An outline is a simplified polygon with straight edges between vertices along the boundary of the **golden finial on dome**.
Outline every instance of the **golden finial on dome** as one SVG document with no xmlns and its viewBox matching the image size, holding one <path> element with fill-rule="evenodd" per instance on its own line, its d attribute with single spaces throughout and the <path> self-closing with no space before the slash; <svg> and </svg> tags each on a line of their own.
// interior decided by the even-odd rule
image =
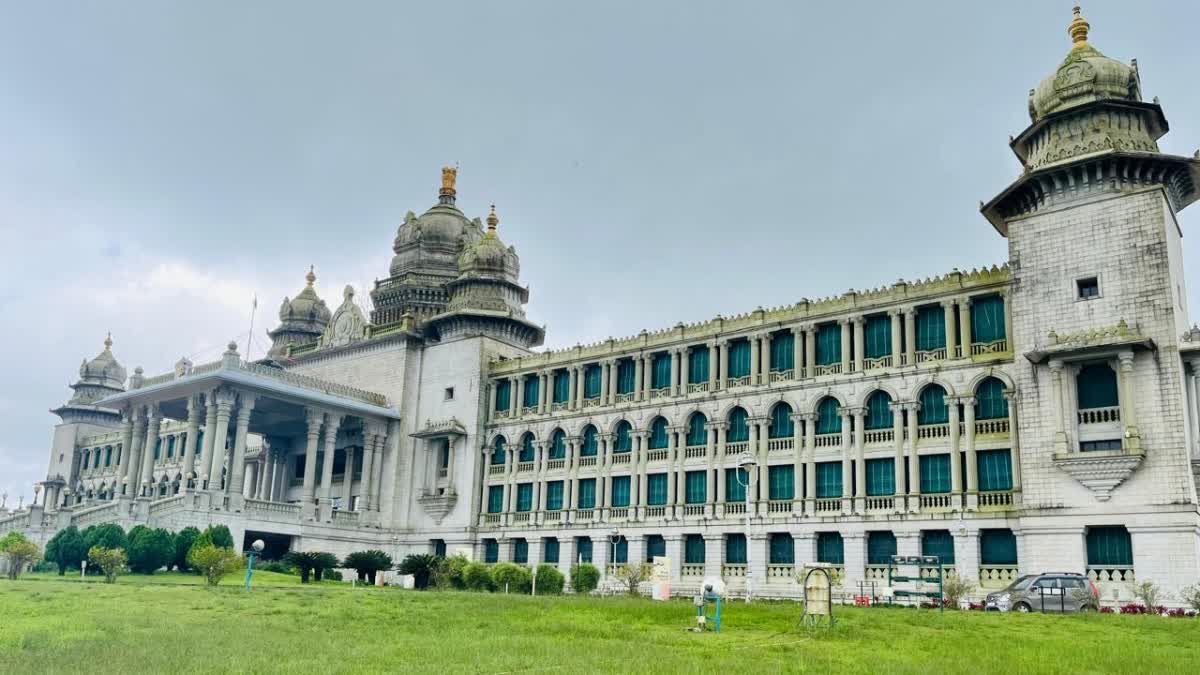
<svg viewBox="0 0 1200 675">
<path fill-rule="evenodd" d="M 1088 46 L 1087 41 L 1090 25 L 1081 15 L 1081 7 L 1076 5 L 1073 9 L 1074 18 L 1068 28 L 1068 32 L 1073 42 L 1073 48 L 1079 48 Z"/>
<path fill-rule="evenodd" d="M 496 231 L 499 220 L 495 210 L 495 205 L 492 203 L 489 215 L 488 215 L 486 220 L 487 224 L 487 233 L 494 236 Z"/>
<path fill-rule="evenodd" d="M 442 168 L 442 185 L 439 194 L 448 195 L 454 195 L 456 192 L 455 186 L 458 166 L 452 167 L 447 166 Z"/>
<path fill-rule="evenodd" d="M 314 270 L 314 266 L 310 265 L 310 269 L 305 277 L 309 287 L 312 287 L 316 279 L 316 276 Z"/>
</svg>

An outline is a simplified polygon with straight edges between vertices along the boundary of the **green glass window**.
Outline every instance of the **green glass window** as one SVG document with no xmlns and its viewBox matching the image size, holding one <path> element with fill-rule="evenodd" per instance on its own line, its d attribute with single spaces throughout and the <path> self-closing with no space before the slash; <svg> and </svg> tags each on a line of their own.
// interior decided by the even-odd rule
<svg viewBox="0 0 1200 675">
<path fill-rule="evenodd" d="M 921 351 L 929 351 L 944 348 L 946 344 L 945 323 L 944 309 L 940 306 L 935 305 L 918 308 L 916 318 L 916 350 Z"/>
<path fill-rule="evenodd" d="M 1114 371 L 1106 364 L 1092 364 L 1082 368 L 1076 377 L 1079 409 L 1088 409 L 1119 406 L 1119 401 L 1117 383 Z"/>
<path fill-rule="evenodd" d="M 839 404 L 837 400 L 831 397 L 825 397 L 817 406 L 817 416 L 815 433 L 819 434 L 840 433 L 842 429 L 841 418 L 839 414 Z"/>
<path fill-rule="evenodd" d="M 748 340 L 736 340 L 729 343 L 727 351 L 729 361 L 728 374 L 729 378 L 738 378 L 746 376 L 750 374 L 751 348 Z"/>
<path fill-rule="evenodd" d="M 584 399 L 591 399 L 599 398 L 601 393 L 602 377 L 602 369 L 600 365 L 596 364 L 590 364 L 585 367 L 584 374 Z"/>
<path fill-rule="evenodd" d="M 175 436 L 167 436 L 167 457 L 170 458 L 174 457 L 175 453 Z M 97 456 L 95 464 L 98 468 L 100 459 L 99 449 L 97 449 Z"/>
<path fill-rule="evenodd" d="M 204 430 L 199 430 L 197 435 L 196 444 L 194 450 L 195 455 L 197 458 L 201 456 L 202 452 L 204 436 Z M 119 464 L 120 451 L 118 449 L 118 462 Z"/>
<path fill-rule="evenodd" d="M 630 476 L 616 476 L 611 479 L 612 483 L 611 487 L 612 497 L 612 507 L 629 507 L 631 498 L 631 481 Z"/>
<path fill-rule="evenodd" d="M 156 439 L 154 448 L 153 455 L 154 460 L 159 460 L 162 447 L 162 437 Z M 96 456 L 97 462 L 98 464 L 99 454 L 97 451 Z M 83 466 L 86 468 L 86 458 Z"/>
<path fill-rule="evenodd" d="M 794 498 L 795 491 L 794 480 L 794 466 L 790 465 L 768 466 L 768 499 L 773 500 L 790 500 Z"/>
<path fill-rule="evenodd" d="M 565 370 L 560 370 L 554 372 L 553 379 L 552 403 L 558 403 L 567 402 L 570 394 L 570 374 Z"/>
<path fill-rule="evenodd" d="M 951 489 L 951 458 L 949 454 L 939 454 L 937 455 L 923 455 L 919 457 L 919 469 L 920 493 L 925 494 L 940 494 L 949 493 Z"/>
<path fill-rule="evenodd" d="M 543 541 L 543 562 L 553 564 L 559 563 L 560 549 L 560 544 L 558 538 L 545 538 Z"/>
<path fill-rule="evenodd" d="M 878 430 L 892 428 L 894 421 L 893 413 L 890 407 L 891 401 L 890 395 L 883 391 L 875 391 L 867 400 L 867 412 L 864 427 L 869 430 Z"/>
<path fill-rule="evenodd" d="M 994 450 L 981 450 L 976 452 L 978 481 L 979 491 L 1006 491 L 1012 489 L 1013 482 L 1011 460 L 1011 453 L 1009 449 L 998 449 Z"/>
<path fill-rule="evenodd" d="M 794 369 L 794 335 L 789 332 L 779 332 L 772 335 L 770 354 L 770 371 L 784 371 Z"/>
<path fill-rule="evenodd" d="M 831 462 L 821 462 L 815 464 L 817 498 L 838 498 L 843 496 L 842 471 L 842 464 L 839 460 Z"/>
<path fill-rule="evenodd" d="M 705 346 L 699 345 L 691 348 L 688 359 L 688 383 L 693 384 L 703 383 L 708 381 L 709 373 L 709 349 Z"/>
<path fill-rule="evenodd" d="M 867 459 L 865 463 L 866 475 L 866 491 L 868 496 L 885 496 L 895 494 L 895 467 L 894 458 Z"/>
<path fill-rule="evenodd" d="M 496 411 L 508 411 L 511 407 L 511 382 L 507 379 L 496 381 Z"/>
<path fill-rule="evenodd" d="M 646 562 L 653 562 L 654 558 L 666 555 L 666 543 L 663 536 L 653 534 L 646 537 Z"/>
<path fill-rule="evenodd" d="M 564 459 L 567 453 L 566 434 L 560 429 L 552 433 L 551 444 L 549 455 L 549 459 Z"/>
<path fill-rule="evenodd" d="M 533 504 L 533 483 L 525 483 L 517 485 L 517 512 L 527 512 L 532 510 Z"/>
<path fill-rule="evenodd" d="M 735 533 L 733 534 L 727 534 L 725 539 L 726 549 L 725 562 L 728 564 L 746 564 L 746 539 L 744 534 Z"/>
<path fill-rule="evenodd" d="M 634 391 L 636 384 L 636 367 L 634 363 L 631 359 L 624 359 L 618 362 L 617 371 L 617 394 L 627 394 Z"/>
<path fill-rule="evenodd" d="M 725 502 L 732 503 L 744 502 L 746 498 L 746 488 L 749 478 L 748 473 L 745 469 L 737 468 L 725 469 Z"/>
<path fill-rule="evenodd" d="M 493 514 L 502 513 L 504 505 L 503 500 L 503 495 L 504 487 L 500 485 L 489 486 L 488 493 L 488 513 Z"/>
<path fill-rule="evenodd" d="M 590 509 L 595 508 L 596 482 L 596 478 L 589 478 L 585 479 L 580 479 L 578 487 L 577 504 L 577 508 L 584 509 Z"/>
<path fill-rule="evenodd" d="M 816 338 L 816 365 L 828 365 L 841 362 L 841 327 L 835 323 L 829 323 L 818 326 Z"/>
<path fill-rule="evenodd" d="M 1006 339 L 1004 299 L 999 295 L 993 295 L 980 298 L 973 298 L 971 306 L 971 342 L 978 343 L 987 343 Z"/>
<path fill-rule="evenodd" d="M 582 563 L 592 563 L 593 557 L 593 543 L 590 537 L 576 537 L 577 555 L 577 562 Z"/>
<path fill-rule="evenodd" d="M 1125 526 L 1088 527 L 1086 536 L 1087 550 L 1087 565 L 1092 566 L 1133 566 L 1131 538 Z"/>
<path fill-rule="evenodd" d="M 513 539 L 513 562 L 519 564 L 528 564 L 528 543 L 526 539 L 522 538 Z"/>
<path fill-rule="evenodd" d="M 652 506 L 659 506 L 666 505 L 667 501 L 668 487 L 668 475 L 664 473 L 647 475 L 647 505 Z"/>
<path fill-rule="evenodd" d="M 534 436 L 530 433 L 526 433 L 522 438 L 522 443 L 518 457 L 518 462 L 531 462 L 535 460 L 536 455 L 534 443 Z"/>
<path fill-rule="evenodd" d="M 778 565 L 789 565 L 794 564 L 794 541 L 792 536 L 787 533 L 771 533 L 769 536 L 769 564 Z"/>
<path fill-rule="evenodd" d="M 499 547 L 498 542 L 494 539 L 484 539 L 484 563 L 494 563 L 498 562 L 499 556 Z"/>
<path fill-rule="evenodd" d="M 794 434 L 794 426 L 791 418 L 792 412 L 792 408 L 787 404 L 782 402 L 777 404 L 772 408 L 770 418 L 768 434 L 770 438 L 791 438 Z"/>
<path fill-rule="evenodd" d="M 669 353 L 665 352 L 653 354 L 651 362 L 651 389 L 658 389 L 668 388 L 671 383 L 671 357 Z"/>
<path fill-rule="evenodd" d="M 657 417 L 653 422 L 651 426 L 651 432 L 648 441 L 648 449 L 666 449 L 669 445 L 669 435 L 667 422 L 665 418 Z"/>
<path fill-rule="evenodd" d="M 494 442 L 494 445 L 491 457 L 491 462 L 493 465 L 504 464 L 506 460 L 506 455 L 505 440 L 503 436 L 497 436 Z"/>
<path fill-rule="evenodd" d="M 598 433 L 594 426 L 589 425 L 584 430 L 582 437 L 582 444 L 580 450 L 580 456 L 586 457 L 598 455 Z"/>
<path fill-rule="evenodd" d="M 844 549 L 843 540 L 839 532 L 818 532 L 816 541 L 817 549 L 817 561 L 824 563 L 836 565 L 840 565 L 844 564 Z"/>
<path fill-rule="evenodd" d="M 614 452 L 619 453 L 626 453 L 632 451 L 632 426 L 626 421 L 621 421 L 616 427 Z"/>
<path fill-rule="evenodd" d="M 706 491 L 707 482 L 706 477 L 707 472 L 703 470 L 697 471 L 688 471 L 685 475 L 685 502 L 688 504 L 701 504 L 705 503 L 707 498 Z"/>
<path fill-rule="evenodd" d="M 864 322 L 864 356 L 869 359 L 876 359 L 891 354 L 891 320 L 888 315 L 869 315 Z"/>
<path fill-rule="evenodd" d="M 687 446 L 703 446 L 707 445 L 707 431 L 705 427 L 707 419 L 702 413 L 695 413 L 689 418 L 686 442 Z"/>
<path fill-rule="evenodd" d="M 892 556 L 897 554 L 897 545 L 894 533 L 890 531 L 873 531 L 867 533 L 867 565 L 890 565 Z"/>
<path fill-rule="evenodd" d="M 922 390 L 919 398 L 920 406 L 918 413 L 918 424 L 922 425 L 941 424 L 947 423 L 949 419 L 948 408 L 945 398 L 945 391 L 940 385 L 929 385 Z"/>
<path fill-rule="evenodd" d="M 613 563 L 618 564 L 628 564 L 628 541 L 622 534 L 618 539 L 613 546 Z"/>
<path fill-rule="evenodd" d="M 698 534 L 688 534 L 685 539 L 685 564 L 703 564 L 705 561 L 705 542 L 702 535 Z"/>
<path fill-rule="evenodd" d="M 730 443 L 748 441 L 749 435 L 748 415 L 744 409 L 737 407 L 732 410 L 728 417 L 728 426 L 726 434 L 726 441 Z"/>
<path fill-rule="evenodd" d="M 526 376 L 524 383 L 524 398 L 522 404 L 525 408 L 537 407 L 539 400 L 539 393 L 540 379 L 537 375 Z"/>
<path fill-rule="evenodd" d="M 977 420 L 999 419 L 1008 418 L 1008 403 L 1004 396 L 1004 384 L 996 378 L 990 377 L 982 381 L 976 389 L 975 396 L 976 401 L 975 408 L 975 416 Z"/>
<path fill-rule="evenodd" d="M 980 560 L 982 565 L 1016 565 L 1018 561 L 1017 544 L 1015 536 L 1010 529 L 982 529 L 980 533 Z"/>
<path fill-rule="evenodd" d="M 954 565 L 955 558 L 954 542 L 951 533 L 947 530 L 927 530 L 921 532 L 921 556 L 935 556 L 939 557 L 943 565 Z"/>
<path fill-rule="evenodd" d="M 563 506 L 563 481 L 550 481 L 546 483 L 546 509 L 552 511 L 562 510 Z"/>
</svg>

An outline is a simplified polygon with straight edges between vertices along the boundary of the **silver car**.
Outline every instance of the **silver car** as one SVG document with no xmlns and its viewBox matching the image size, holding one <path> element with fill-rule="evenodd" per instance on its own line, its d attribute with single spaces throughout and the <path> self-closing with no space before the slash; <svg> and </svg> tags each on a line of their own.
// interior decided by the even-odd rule
<svg viewBox="0 0 1200 675">
<path fill-rule="evenodd" d="M 1094 583 L 1083 574 L 1054 572 L 1022 576 L 1004 589 L 987 595 L 985 601 L 985 610 L 992 611 L 1040 612 L 1047 613 L 1094 611 L 1099 609 L 1099 593 Z"/>
</svg>

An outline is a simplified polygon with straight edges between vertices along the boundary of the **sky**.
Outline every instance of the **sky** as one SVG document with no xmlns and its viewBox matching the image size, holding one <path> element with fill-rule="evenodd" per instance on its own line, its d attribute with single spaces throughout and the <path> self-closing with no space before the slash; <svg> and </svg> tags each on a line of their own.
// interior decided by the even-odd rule
<svg viewBox="0 0 1200 675">
<path fill-rule="evenodd" d="M 68 399 L 82 359 L 97 355 L 109 330 L 121 364 L 163 374 L 183 355 L 198 363 L 215 359 L 230 338 L 245 346 L 256 296 L 252 355 L 261 355 L 282 299 L 301 290 L 309 265 L 316 266 L 318 292 L 335 308 L 347 283 L 361 290 L 387 275 L 393 237 L 405 214 L 434 205 L 442 165 L 458 164 L 458 205 L 473 218 L 497 204 L 501 237 L 519 251 L 530 319 L 547 325 L 547 347 L 561 347 L 829 295 L 1006 261 L 1006 244 L 977 210 L 1020 174 L 1006 139 L 1028 126 L 1027 95 L 1067 55 L 1071 2 L 713 2 L 699 1 L 313 2 L 260 0 L 56 2 L 0 1 L 0 351 L 7 384 L 0 392 L 0 490 L 12 505 L 44 477 L 56 408 Z M 1084 5 L 1093 44 L 1111 58 L 1138 59 L 1145 97 L 1158 97 L 1176 129 L 1159 142 L 1162 151 L 1190 156 L 1200 145 L 1198 3 L 1092 0 Z M 1195 213 L 1181 213 L 1187 267 L 1200 259 Z M 1200 283 L 1194 283 L 1189 302 L 1200 308 Z"/>
</svg>

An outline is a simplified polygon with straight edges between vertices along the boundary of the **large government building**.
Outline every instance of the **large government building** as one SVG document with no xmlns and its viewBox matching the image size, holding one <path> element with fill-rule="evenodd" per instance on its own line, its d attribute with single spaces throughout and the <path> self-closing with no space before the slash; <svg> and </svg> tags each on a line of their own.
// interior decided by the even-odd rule
<svg viewBox="0 0 1200 675">
<path fill-rule="evenodd" d="M 349 286 L 328 306 L 311 270 L 297 296 L 283 301 L 267 358 L 247 362 L 233 345 L 214 363 L 179 362 L 168 374 L 126 373 L 106 339 L 102 353 L 83 363 L 70 399 L 60 407 L 36 504 L 0 516 L 0 531 L 20 528 L 42 542 L 61 527 L 109 522 L 178 528 L 223 523 L 243 542 L 262 537 L 273 548 L 346 552 L 376 547 L 393 553 L 464 551 L 480 560 L 568 566 L 582 559 L 603 567 L 668 555 L 675 589 L 694 590 L 702 578 L 721 576 L 736 590 L 750 579 L 760 594 L 795 595 L 794 571 L 813 560 L 839 565 L 847 586 L 886 578 L 891 555 L 934 555 L 985 589 L 1034 571 L 1086 571 L 1110 602 L 1127 597 L 1134 581 L 1153 580 L 1169 592 L 1200 580 L 1200 383 L 1200 331 L 1189 330 L 1178 212 L 1197 199 L 1200 159 L 1163 154 L 1156 143 L 1169 129 L 1158 100 L 1144 101 L 1137 63 L 1109 59 L 1088 42 L 1089 24 L 1075 11 L 1066 58 L 1028 94 L 1029 126 L 1009 142 L 1023 170 L 980 210 L 1010 248 L 1006 264 L 670 327 L 558 351 L 537 351 L 544 329 L 526 319 L 517 251 L 501 240 L 496 212 L 472 220 L 456 206 L 456 169 L 444 169 L 437 202 L 420 216 L 408 212 L 395 237 L 389 274 L 370 289 L 372 311 L 364 313 Z"/>
</svg>

